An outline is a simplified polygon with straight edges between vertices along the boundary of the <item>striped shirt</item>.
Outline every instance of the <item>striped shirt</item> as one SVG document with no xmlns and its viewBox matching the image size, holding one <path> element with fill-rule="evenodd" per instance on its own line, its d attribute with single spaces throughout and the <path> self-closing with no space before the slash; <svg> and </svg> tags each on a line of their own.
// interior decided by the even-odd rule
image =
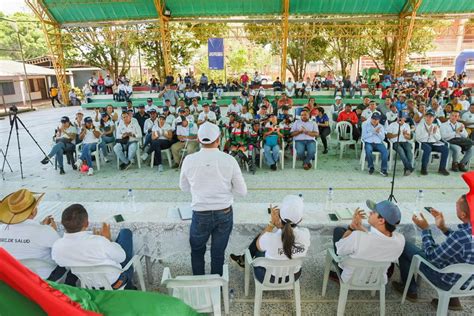
<svg viewBox="0 0 474 316">
<path fill-rule="evenodd" d="M 462 263 L 466 263 L 474 265 L 474 239 L 471 234 L 471 226 L 468 222 L 458 225 L 459 229 L 455 231 L 449 230 L 445 233 L 447 237 L 445 241 L 438 245 L 437 245 L 432 236 L 430 229 L 422 230 L 422 241 L 426 259 L 430 261 L 432 264 L 441 269 L 453 264 Z M 449 274 L 439 274 L 439 278 L 444 282 L 451 285 L 454 285 L 461 275 L 451 273 Z M 474 278 L 474 273 L 466 283 L 469 284 Z"/>
</svg>

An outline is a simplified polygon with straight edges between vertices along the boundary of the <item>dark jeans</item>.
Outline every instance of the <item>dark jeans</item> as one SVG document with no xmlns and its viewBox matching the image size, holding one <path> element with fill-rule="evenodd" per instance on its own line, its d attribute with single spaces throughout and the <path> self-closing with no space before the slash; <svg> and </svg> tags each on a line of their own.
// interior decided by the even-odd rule
<svg viewBox="0 0 474 316">
<path fill-rule="evenodd" d="M 55 107 L 55 99 L 59 104 L 60 106 L 61 104 L 61 103 L 58 97 L 59 96 L 53 96 L 55 97 L 51 97 L 52 106 Z"/>
<path fill-rule="evenodd" d="M 71 143 L 57 142 L 52 148 L 49 154 L 48 155 L 49 158 L 52 158 L 54 155 L 60 168 L 64 168 L 63 161 L 63 154 L 69 155 L 70 154 L 72 159 L 72 153 L 73 153 L 75 149 L 75 145 Z"/>
<path fill-rule="evenodd" d="M 133 257 L 133 237 L 132 233 L 130 229 L 120 229 L 119 233 L 115 242 L 119 244 L 125 252 L 126 256 L 125 260 L 121 264 L 122 267 L 125 267 Z M 117 289 L 121 287 L 124 283 L 126 284 L 125 289 L 134 289 L 133 282 L 133 275 L 134 271 L 132 265 L 128 270 L 123 272 L 112 286 L 113 289 Z"/>
<path fill-rule="evenodd" d="M 369 169 L 373 169 L 374 167 L 373 155 L 371 154 L 375 151 L 379 152 L 381 155 L 381 169 L 383 172 L 387 172 L 388 153 L 387 149 L 383 143 L 365 143 L 365 151 Z"/>
<path fill-rule="evenodd" d="M 323 144 L 324 149 L 326 150 L 327 148 L 327 136 L 329 136 L 331 132 L 331 130 L 329 126 L 324 126 L 326 127 L 319 127 L 319 131 L 321 140 Z"/>
<path fill-rule="evenodd" d="M 65 284 L 72 286 L 76 286 L 76 283 L 78 279 L 72 272 L 63 267 L 57 266 L 51 273 L 47 280 L 56 282 L 63 277 L 66 272 L 67 274 L 65 281 Z"/>
<path fill-rule="evenodd" d="M 261 257 L 265 257 L 265 252 L 259 251 L 256 244 L 258 239 L 261 235 L 259 233 L 254 239 L 248 248 L 253 259 L 254 258 Z M 263 282 L 265 276 L 266 270 L 264 267 L 255 267 L 254 270 L 254 274 L 256 279 L 261 283 Z M 301 269 L 294 275 L 295 281 L 298 280 L 301 275 Z M 269 278 L 271 283 L 275 283 L 275 278 L 273 275 Z M 285 281 L 288 282 L 288 276 Z M 281 280 L 279 280 L 279 283 L 281 283 Z"/>
<path fill-rule="evenodd" d="M 414 255 L 419 255 L 425 259 L 425 254 L 422 250 L 412 243 L 406 241 L 404 249 L 398 260 L 399 264 L 401 279 L 402 283 L 405 284 L 407 280 L 408 275 L 412 259 Z M 421 262 L 420 269 L 427 278 L 437 287 L 445 291 L 451 290 L 452 285 L 448 284 L 441 280 L 442 275 L 432 270 L 422 263 Z M 408 294 L 417 294 L 417 285 L 413 277 L 408 289 Z"/>
<path fill-rule="evenodd" d="M 430 157 L 431 152 L 433 151 L 441 153 L 440 163 L 439 165 L 439 169 L 445 169 L 446 167 L 449 151 L 448 146 L 445 144 L 441 146 L 436 146 L 432 143 L 422 143 L 421 148 L 423 150 L 422 161 L 422 170 L 426 170 L 427 168 Z"/>
<path fill-rule="evenodd" d="M 193 275 L 205 275 L 205 264 L 204 257 L 206 250 L 206 244 L 211 236 L 211 274 L 217 274 L 222 275 L 223 269 L 225 249 L 226 249 L 231 231 L 233 227 L 233 214 L 232 207 L 227 211 L 194 211 L 191 225 L 190 232 L 191 259 Z"/>
<path fill-rule="evenodd" d="M 413 171 L 412 160 L 413 160 L 412 145 L 411 143 L 407 142 L 395 142 L 397 143 L 393 143 L 393 149 L 397 151 L 398 155 L 402 161 L 405 170 L 408 170 Z"/>
<path fill-rule="evenodd" d="M 154 152 L 155 154 L 155 159 L 154 164 L 157 165 L 161 165 L 162 161 L 161 150 L 164 150 L 170 148 L 172 144 L 171 141 L 163 139 L 157 139 L 151 141 L 151 145 L 150 152 Z"/>
</svg>

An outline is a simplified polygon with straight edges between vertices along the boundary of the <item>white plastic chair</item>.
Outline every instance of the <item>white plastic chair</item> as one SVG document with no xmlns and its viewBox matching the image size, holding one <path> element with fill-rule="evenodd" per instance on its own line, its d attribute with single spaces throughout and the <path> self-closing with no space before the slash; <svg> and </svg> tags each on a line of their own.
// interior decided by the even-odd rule
<svg viewBox="0 0 474 316">
<path fill-rule="evenodd" d="M 141 141 L 137 143 L 137 150 L 135 155 L 135 159 L 137 163 L 139 170 L 141 167 L 141 148 L 140 150 Z M 117 169 L 120 170 L 120 160 L 118 156 L 116 157 L 117 163 Z"/>
<path fill-rule="evenodd" d="M 353 138 L 352 132 L 353 130 L 352 124 L 348 122 L 343 121 L 336 123 L 336 141 L 338 142 L 339 146 L 338 145 L 340 152 L 339 159 L 342 159 L 343 153 L 346 146 L 354 145 L 355 147 L 356 159 L 358 155 L 357 143 Z"/>
<path fill-rule="evenodd" d="M 96 146 L 96 150 L 92 151 L 91 154 L 95 156 L 96 166 L 97 164 L 97 170 L 101 171 L 100 170 L 100 161 L 101 155 L 100 153 L 101 151 L 99 147 L 102 142 L 102 140 L 100 137 L 99 139 Z M 77 143 L 75 147 L 76 155 L 77 159 L 79 159 L 82 148 L 82 142 L 78 144 Z"/>
<path fill-rule="evenodd" d="M 365 168 L 366 160 L 365 146 L 365 142 L 363 141 L 362 141 L 362 149 L 360 158 L 361 170 L 362 172 Z M 379 162 L 381 155 L 381 153 L 377 151 L 373 151 L 372 154 L 375 158 L 375 162 L 374 165 L 377 165 Z M 387 149 L 388 151 L 387 144 L 388 143 L 383 142 L 382 142 L 385 146 Z M 391 146 L 390 147 L 391 149 Z"/>
<path fill-rule="evenodd" d="M 339 279 L 340 288 L 337 312 L 338 316 L 344 315 L 347 298 L 349 290 L 361 290 L 372 291 L 372 296 L 374 296 L 376 290 L 380 291 L 380 314 L 381 316 L 385 315 L 385 277 L 387 269 L 391 263 L 389 262 L 376 262 L 359 259 L 355 259 L 348 257 L 340 257 L 335 254 L 334 249 L 330 248 L 327 251 L 323 281 L 322 296 L 325 297 L 331 264 L 333 264 L 336 268 L 336 273 Z M 347 283 L 342 281 L 337 264 L 342 261 L 354 269 L 351 278 Z"/>
<path fill-rule="evenodd" d="M 216 274 L 212 275 L 183 276 L 179 276 L 172 278 L 169 267 L 165 267 L 162 275 L 161 285 L 166 286 L 170 295 L 182 300 L 199 313 L 212 313 L 215 315 L 221 315 L 221 287 L 223 295 L 225 314 L 229 314 L 229 307 L 228 284 L 229 280 L 228 265 L 223 265 L 223 275 L 221 276 Z"/>
<path fill-rule="evenodd" d="M 245 296 L 248 296 L 250 279 L 250 270 L 253 271 L 254 267 L 262 267 L 266 269 L 265 276 L 263 281 L 261 284 L 254 276 L 255 284 L 254 316 L 259 316 L 262 302 L 262 297 L 263 291 L 295 290 L 294 291 L 296 310 L 296 315 L 301 316 L 301 305 L 300 286 L 299 279 L 295 281 L 294 274 L 300 271 L 303 262 L 303 258 L 296 258 L 289 260 L 279 260 L 264 258 L 258 258 L 252 259 L 252 257 L 249 250 L 247 248 L 245 255 L 245 274 L 244 278 L 245 286 Z M 271 283 L 270 280 L 271 276 L 274 276 L 275 282 Z"/>
<path fill-rule="evenodd" d="M 393 170 L 395 154 L 395 151 L 393 147 L 393 143 L 391 143 L 391 144 L 389 147 L 389 152 L 390 150 L 389 157 L 389 161 L 388 168 L 389 170 Z M 413 141 L 408 141 L 411 143 L 412 149 L 412 156 L 413 158 L 411 162 L 412 163 L 412 167 L 414 167 L 415 159 L 415 142 Z M 398 156 L 397 154 L 398 158 L 400 158 L 399 154 Z"/>
<path fill-rule="evenodd" d="M 296 148 L 296 144 L 294 139 L 293 142 L 293 159 L 292 168 L 295 169 L 296 165 L 297 155 Z M 315 153 L 315 157 L 313 165 L 314 170 L 315 169 L 317 169 L 318 153 L 318 144 L 316 139 L 314 139 L 315 143 L 315 149 L 316 147 Z"/>
<path fill-rule="evenodd" d="M 283 171 L 284 167 L 284 153 L 285 143 L 283 139 L 282 141 L 280 151 L 280 158 L 281 168 Z M 260 144 L 260 152 L 259 165 L 261 169 L 263 165 L 264 153 L 263 141 L 261 141 Z"/>
<path fill-rule="evenodd" d="M 401 303 L 404 304 L 409 285 L 413 277 L 421 276 L 428 284 L 436 290 L 439 297 L 436 316 L 447 315 L 449 302 L 450 298 L 455 297 L 463 297 L 474 296 L 474 281 L 471 280 L 465 289 L 461 289 L 463 286 L 473 274 L 474 269 L 472 264 L 454 264 L 441 269 L 437 268 L 425 259 L 418 255 L 414 255 L 412 259 Z M 420 265 L 421 263 L 425 264 L 429 268 L 436 272 L 444 274 L 451 273 L 455 273 L 460 275 L 460 277 L 456 283 L 452 287 L 449 291 L 445 291 L 436 287 L 423 273 L 420 269 Z"/>
<path fill-rule="evenodd" d="M 162 156 L 164 152 L 165 155 L 166 154 L 167 159 L 169 163 L 169 167 L 172 168 L 172 160 L 171 155 L 171 151 L 168 147 L 168 149 L 161 150 Z M 150 166 L 152 169 L 154 166 L 155 153 L 154 151 L 151 153 Z"/>
<path fill-rule="evenodd" d="M 121 273 L 127 271 L 133 265 L 134 271 L 137 275 L 141 291 L 146 291 L 144 279 L 143 272 L 140 260 L 141 256 L 135 255 L 124 268 L 120 268 L 111 265 L 107 265 L 76 267 L 72 266 L 67 268 L 70 268 L 72 273 L 78 277 L 82 288 L 93 289 L 102 288 L 106 290 L 113 290 L 109 281 L 107 278 L 107 274 L 117 272 Z M 124 286 L 119 289 L 123 291 Z"/>
</svg>

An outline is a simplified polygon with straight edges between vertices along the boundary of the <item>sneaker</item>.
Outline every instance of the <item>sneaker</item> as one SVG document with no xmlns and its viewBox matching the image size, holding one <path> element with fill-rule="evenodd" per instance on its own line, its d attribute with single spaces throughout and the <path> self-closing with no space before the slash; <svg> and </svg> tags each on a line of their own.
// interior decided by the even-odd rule
<svg viewBox="0 0 474 316">
<path fill-rule="evenodd" d="M 327 148 L 326 150 L 325 148 L 323 151 L 323 154 L 327 154 L 328 152 Z"/>
<path fill-rule="evenodd" d="M 451 174 L 445 169 L 440 169 L 439 168 L 438 173 L 445 176 L 449 176 Z"/>
<path fill-rule="evenodd" d="M 64 175 L 65 173 L 64 168 L 60 168 L 60 175 Z"/>
<path fill-rule="evenodd" d="M 410 175 L 412 171 L 408 169 L 404 171 L 404 176 L 409 176 Z"/>
<path fill-rule="evenodd" d="M 231 260 L 238 264 L 241 268 L 245 268 L 245 257 L 244 255 L 240 255 L 230 254 L 230 256 Z"/>
<path fill-rule="evenodd" d="M 271 170 L 276 171 L 277 169 L 277 168 L 276 164 L 273 164 L 270 166 Z"/>
<path fill-rule="evenodd" d="M 158 165 L 158 170 L 159 172 L 163 172 L 164 170 L 163 169 L 163 165 L 159 164 L 161 165 Z"/>
<path fill-rule="evenodd" d="M 79 159 L 75 162 L 75 165 L 80 171 L 83 163 L 84 162 L 80 159 Z"/>
<path fill-rule="evenodd" d="M 312 163 L 308 163 L 308 168 L 311 169 L 312 167 Z"/>
<path fill-rule="evenodd" d="M 372 175 L 374 172 L 374 168 L 370 168 L 369 170 L 369 174 Z"/>
<path fill-rule="evenodd" d="M 147 157 L 148 159 L 149 154 L 146 152 L 144 152 L 141 156 L 142 161 L 146 161 Z"/>
<path fill-rule="evenodd" d="M 458 164 L 459 170 L 459 171 L 464 172 L 470 171 L 466 168 L 466 165 L 462 163 L 460 163 Z"/>
<path fill-rule="evenodd" d="M 463 309 L 463 308 L 460 302 L 459 298 L 450 298 L 448 309 L 454 311 L 462 311 Z M 438 307 L 438 302 L 439 300 L 435 298 L 431 301 L 431 305 L 436 308 Z"/>
<path fill-rule="evenodd" d="M 303 169 L 305 170 L 309 170 L 310 169 L 308 164 L 303 164 Z"/>
<path fill-rule="evenodd" d="M 104 157 L 104 162 L 107 163 L 111 161 L 106 157 Z"/>
<path fill-rule="evenodd" d="M 87 173 L 88 176 L 92 176 L 93 174 L 93 168 L 89 168 L 88 172 Z"/>
<path fill-rule="evenodd" d="M 383 177 L 387 177 L 388 175 L 387 171 L 381 171 L 380 173 Z"/>
<path fill-rule="evenodd" d="M 42 161 L 41 159 L 41 164 L 44 164 L 45 165 L 49 163 L 50 159 L 47 155 Z"/>
<path fill-rule="evenodd" d="M 426 169 L 422 169 L 421 171 L 421 175 L 428 175 L 428 173 Z"/>
<path fill-rule="evenodd" d="M 124 170 L 128 169 L 131 164 L 130 162 L 126 163 L 122 163 L 120 166 L 120 169 L 123 170 Z"/>
<path fill-rule="evenodd" d="M 405 285 L 399 282 L 393 281 L 391 284 L 394 290 L 402 295 L 404 291 Z M 411 302 L 416 303 L 418 298 L 417 293 L 411 293 L 407 292 L 406 298 Z"/>
<path fill-rule="evenodd" d="M 77 170 L 77 166 L 74 164 L 72 164 L 72 168 L 73 170 Z"/>
</svg>

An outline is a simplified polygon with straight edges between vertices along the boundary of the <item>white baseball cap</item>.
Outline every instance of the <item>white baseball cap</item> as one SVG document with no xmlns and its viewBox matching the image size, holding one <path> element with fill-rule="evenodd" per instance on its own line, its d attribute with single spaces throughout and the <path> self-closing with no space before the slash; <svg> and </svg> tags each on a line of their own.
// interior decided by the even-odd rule
<svg viewBox="0 0 474 316">
<path fill-rule="evenodd" d="M 214 124 L 209 122 L 206 122 L 200 126 L 198 132 L 198 137 L 199 141 L 203 144 L 210 144 L 214 142 L 220 135 L 220 131 L 218 126 Z"/>
<path fill-rule="evenodd" d="M 302 198 L 296 195 L 286 195 L 283 200 L 280 207 L 280 218 L 284 221 L 291 221 L 292 224 L 298 224 L 302 220 L 304 208 L 304 203 Z"/>
<path fill-rule="evenodd" d="M 340 100 L 343 99 L 339 96 L 336 96 L 335 99 L 336 100 Z"/>
</svg>

